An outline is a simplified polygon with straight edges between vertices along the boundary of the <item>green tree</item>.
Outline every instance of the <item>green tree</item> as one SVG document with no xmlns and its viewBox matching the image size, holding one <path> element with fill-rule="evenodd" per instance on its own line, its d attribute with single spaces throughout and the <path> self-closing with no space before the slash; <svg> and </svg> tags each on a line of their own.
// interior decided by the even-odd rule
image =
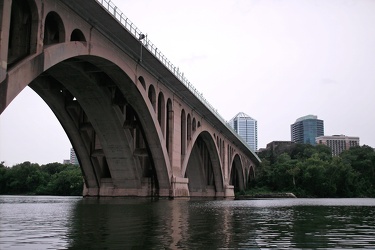
<svg viewBox="0 0 375 250">
<path fill-rule="evenodd" d="M 50 181 L 47 186 L 45 191 L 49 194 L 60 195 L 81 195 L 83 187 L 83 180 L 81 171 L 79 167 L 72 165 L 65 165 L 65 169 L 59 172 L 52 175 Z"/>
<path fill-rule="evenodd" d="M 340 155 L 344 162 L 345 163 L 350 165 L 356 173 L 356 186 L 357 188 L 356 193 L 358 196 L 373 197 L 375 196 L 375 151 L 370 147 L 365 145 L 361 147 L 359 146 L 350 148 L 349 150 L 345 151 Z"/>
<path fill-rule="evenodd" d="M 297 162 L 296 160 L 292 159 L 291 158 L 287 153 L 283 153 L 277 157 L 276 161 L 272 168 L 273 176 L 272 175 L 273 189 L 276 190 L 285 191 L 289 191 L 293 189 L 295 185 L 295 181 L 296 175 L 291 174 L 296 166 Z"/>
<path fill-rule="evenodd" d="M 43 185 L 44 179 L 40 172 L 40 167 L 38 164 L 27 162 L 23 162 L 25 163 L 18 164 L 14 166 L 7 171 L 6 179 L 7 185 L 7 191 L 12 194 L 20 194 L 35 193 L 36 188 L 40 185 Z"/>
<path fill-rule="evenodd" d="M 335 197 L 355 197 L 357 194 L 357 187 L 356 182 L 358 175 L 353 169 L 350 164 L 344 162 L 342 158 L 338 157 L 334 157 L 330 164 L 328 166 L 327 172 L 327 176 L 329 180 L 335 187 L 336 192 L 335 193 Z"/>
<path fill-rule="evenodd" d="M 318 196 L 322 195 L 323 191 L 324 175 L 324 164 L 322 160 L 320 160 L 317 154 L 316 154 L 309 158 L 301 164 L 302 170 L 302 185 L 308 194 L 312 196 Z"/>
<path fill-rule="evenodd" d="M 53 163 L 51 163 L 44 165 L 41 166 L 41 170 L 44 172 L 49 173 L 47 174 L 52 175 L 60 172 L 63 171 L 66 166 L 62 164 L 55 162 Z"/>
<path fill-rule="evenodd" d="M 80 168 L 74 165 L 65 165 L 58 163 L 52 163 L 40 166 L 34 163 L 26 162 L 16 165 L 10 168 L 5 166 L 4 162 L 0 162 L 0 194 L 27 194 L 50 195 L 82 195 L 83 181 L 82 174 Z"/>
<path fill-rule="evenodd" d="M 0 162 L 0 194 L 6 194 L 7 192 L 7 185 L 6 187 L 7 179 L 7 172 L 8 168 L 4 165 L 4 162 Z"/>
</svg>

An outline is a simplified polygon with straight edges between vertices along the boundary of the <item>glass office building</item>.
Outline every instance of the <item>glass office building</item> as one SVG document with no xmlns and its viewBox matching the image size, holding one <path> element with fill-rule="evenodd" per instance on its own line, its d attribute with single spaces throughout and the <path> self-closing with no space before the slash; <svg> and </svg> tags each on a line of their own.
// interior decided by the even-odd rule
<svg viewBox="0 0 375 250">
<path fill-rule="evenodd" d="M 313 115 L 308 115 L 297 119 L 295 123 L 291 125 L 291 141 L 297 143 L 316 145 L 316 141 L 315 138 L 324 135 L 324 124 L 323 120 L 321 120 L 317 119 L 317 116 Z"/>
<path fill-rule="evenodd" d="M 239 135 L 249 146 L 254 152 L 257 151 L 258 144 L 257 129 L 257 121 L 244 113 L 240 112 L 234 117 L 229 121 L 230 126 L 236 131 Z"/>
</svg>

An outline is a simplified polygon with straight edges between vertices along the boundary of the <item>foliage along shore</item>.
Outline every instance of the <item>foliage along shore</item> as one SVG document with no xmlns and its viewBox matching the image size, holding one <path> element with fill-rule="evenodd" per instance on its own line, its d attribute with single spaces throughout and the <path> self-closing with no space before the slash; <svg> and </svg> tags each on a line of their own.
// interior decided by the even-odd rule
<svg viewBox="0 0 375 250">
<path fill-rule="evenodd" d="M 293 193 L 289 193 L 288 192 L 284 193 L 263 193 L 244 195 L 239 195 L 235 198 L 239 200 L 254 199 L 268 199 L 273 198 L 277 199 L 284 198 L 297 198 Z"/>
<path fill-rule="evenodd" d="M 375 153 L 374 149 L 366 145 L 362 146 L 353 147 L 345 151 L 339 156 L 333 156 L 329 147 L 322 145 L 295 144 L 290 146 L 277 149 L 273 151 L 267 150 L 260 152 L 259 156 L 262 161 L 260 166 L 256 170 L 255 178 L 251 181 L 249 190 L 239 195 L 253 195 L 259 193 L 294 193 L 297 197 L 320 198 L 334 198 L 375 197 Z"/>
<path fill-rule="evenodd" d="M 305 144 L 297 144 L 274 151 L 263 151 L 258 154 L 262 161 L 260 166 L 255 169 L 255 178 L 250 180 L 250 189 L 236 194 L 236 198 L 264 198 L 279 197 L 286 193 L 293 193 L 296 197 L 323 198 L 375 197 L 375 150 L 368 146 L 354 147 L 344 152 L 339 156 L 332 157 L 330 148 L 323 145 L 312 146 Z M 38 195 L 82 195 L 83 183 L 82 173 L 79 166 L 69 164 L 51 163 L 41 166 L 35 163 L 26 162 L 9 167 L 0 162 L 0 195 L 17 195 L 21 194 Z"/>
<path fill-rule="evenodd" d="M 83 183 L 82 173 L 79 166 L 70 164 L 51 163 L 44 165 L 39 165 L 35 163 L 26 162 L 9 167 L 5 166 L 4 162 L 0 162 L 0 195 L 58 195 L 65 196 L 82 195 Z"/>
</svg>

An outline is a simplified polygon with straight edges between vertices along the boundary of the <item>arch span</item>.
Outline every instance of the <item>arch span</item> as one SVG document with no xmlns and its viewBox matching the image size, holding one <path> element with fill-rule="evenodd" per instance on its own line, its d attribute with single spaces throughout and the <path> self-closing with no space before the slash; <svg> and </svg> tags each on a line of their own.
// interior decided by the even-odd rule
<svg viewBox="0 0 375 250">
<path fill-rule="evenodd" d="M 233 158 L 230 171 L 230 180 L 229 184 L 233 186 L 234 186 L 234 191 L 237 192 L 238 192 L 245 189 L 244 169 L 243 166 L 240 156 L 237 154 L 236 153 L 233 157 Z"/>
<path fill-rule="evenodd" d="M 163 135 L 161 129 L 153 124 L 158 124 L 157 119 L 152 113 L 155 109 L 146 101 L 147 95 L 143 88 L 138 89 L 132 80 L 134 72 L 127 67 L 113 63 L 113 54 L 100 47 L 96 54 L 92 49 L 88 54 L 87 43 L 66 42 L 46 47 L 41 55 L 33 57 L 19 64 L 14 70 L 9 71 L 8 84 L 16 87 L 7 93 L 8 98 L 5 107 L 25 87 L 29 84 L 46 102 L 56 115 L 69 137 L 81 163 L 88 195 L 114 196 L 119 195 L 157 195 L 168 196 L 170 188 L 171 169 L 166 148 L 161 142 Z M 105 57 L 111 53 L 111 60 Z M 57 51 L 67 51 L 61 54 Z M 34 65 L 39 65 L 36 71 Z"/>
<path fill-rule="evenodd" d="M 209 197 L 224 196 L 224 185 L 223 176 L 220 158 L 216 147 L 214 139 L 210 133 L 206 131 L 202 131 L 202 127 L 196 131 L 189 145 L 190 150 L 186 156 L 183 165 L 183 173 L 189 180 L 189 188 L 190 196 L 202 196 Z"/>
</svg>

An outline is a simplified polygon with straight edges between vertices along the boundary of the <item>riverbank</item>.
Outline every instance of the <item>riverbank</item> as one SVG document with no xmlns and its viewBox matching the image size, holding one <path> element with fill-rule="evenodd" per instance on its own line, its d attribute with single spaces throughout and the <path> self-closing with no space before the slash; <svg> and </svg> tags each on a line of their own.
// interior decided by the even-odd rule
<svg viewBox="0 0 375 250">
<path fill-rule="evenodd" d="M 271 198 L 298 198 L 292 193 L 255 193 L 257 194 L 254 194 L 240 195 L 235 198 L 241 200 L 248 199 L 254 199 Z"/>
</svg>

